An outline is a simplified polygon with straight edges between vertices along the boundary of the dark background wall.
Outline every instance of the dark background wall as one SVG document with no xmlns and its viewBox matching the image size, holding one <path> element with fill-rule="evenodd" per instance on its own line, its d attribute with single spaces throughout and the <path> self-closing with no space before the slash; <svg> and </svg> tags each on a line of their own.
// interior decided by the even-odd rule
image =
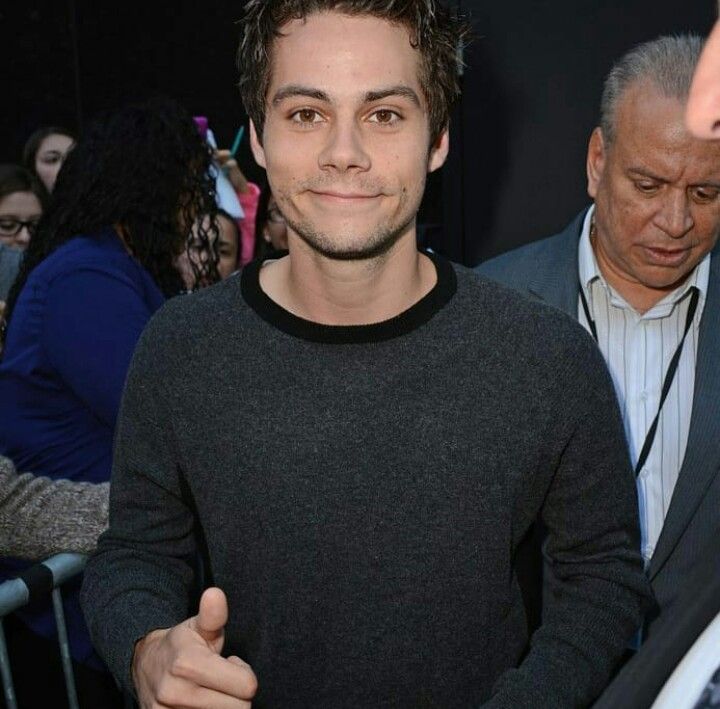
<svg viewBox="0 0 720 709">
<path fill-rule="evenodd" d="M 477 39 L 467 51 L 463 99 L 453 118 L 451 158 L 440 174 L 431 177 L 421 215 L 430 245 L 467 265 L 558 230 L 586 203 L 584 165 L 586 142 L 596 118 L 602 80 L 614 59 L 635 44 L 663 33 L 691 31 L 707 34 L 714 20 L 716 0 L 522 0 L 511 3 L 482 0 L 453 0 L 472 17 Z M 39 126 L 51 123 L 78 129 L 98 111 L 158 93 L 173 95 L 194 114 L 207 115 L 221 145 L 229 145 L 239 125 L 246 120 L 236 89 L 235 55 L 241 0 L 176 0 L 171 3 L 135 0 L 1 0 L 0 11 L 0 161 L 17 161 L 26 136 Z M 244 142 L 239 155 L 241 166 L 252 179 L 261 177 Z"/>
</svg>

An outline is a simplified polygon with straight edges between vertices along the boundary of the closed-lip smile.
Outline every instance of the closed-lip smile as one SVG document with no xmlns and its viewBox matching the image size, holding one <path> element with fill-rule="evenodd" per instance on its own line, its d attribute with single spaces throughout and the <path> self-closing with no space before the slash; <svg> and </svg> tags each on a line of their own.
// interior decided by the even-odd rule
<svg viewBox="0 0 720 709">
<path fill-rule="evenodd" d="M 312 193 L 317 196 L 341 200 L 359 200 L 376 198 L 380 194 L 371 194 L 356 192 L 345 192 L 333 190 L 311 190 Z"/>
</svg>

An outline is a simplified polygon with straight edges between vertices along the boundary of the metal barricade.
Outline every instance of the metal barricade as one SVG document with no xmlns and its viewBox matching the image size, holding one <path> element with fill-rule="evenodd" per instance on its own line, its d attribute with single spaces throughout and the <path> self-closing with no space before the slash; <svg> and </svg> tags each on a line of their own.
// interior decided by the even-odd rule
<svg viewBox="0 0 720 709">
<path fill-rule="evenodd" d="M 52 594 L 52 600 L 58 634 L 59 646 L 66 686 L 69 709 L 79 709 L 60 588 L 62 584 L 82 572 L 88 557 L 78 554 L 64 553 L 50 557 L 22 574 L 21 578 L 12 579 L 0 584 L 0 670 L 7 709 L 17 709 L 18 705 L 14 690 L 7 646 L 2 622 L 5 616 L 27 605 L 31 597 L 36 595 L 37 589 L 33 588 L 34 579 L 38 579 L 42 588 L 46 588 L 48 579 Z"/>
</svg>

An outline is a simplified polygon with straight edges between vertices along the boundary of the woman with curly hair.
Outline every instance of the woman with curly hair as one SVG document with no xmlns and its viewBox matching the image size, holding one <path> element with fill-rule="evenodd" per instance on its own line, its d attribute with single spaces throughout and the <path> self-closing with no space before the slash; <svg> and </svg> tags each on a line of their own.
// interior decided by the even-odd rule
<svg viewBox="0 0 720 709">
<path fill-rule="evenodd" d="M 8 299 L 3 353 L 0 367 L 0 451 L 22 468 L 49 477 L 97 483 L 109 480 L 113 434 L 126 372 L 136 343 L 146 323 L 167 298 L 185 289 L 175 264 L 197 215 L 215 213 L 215 197 L 209 171 L 211 156 L 189 115 L 175 102 L 156 100 L 120 110 L 95 123 L 70 153 L 57 181 L 51 204 L 38 225 Z M 65 596 L 79 691 L 83 706 L 111 707 L 118 694 L 108 676 L 94 671 L 100 669 L 86 633 L 75 591 Z M 25 612 L 21 620 L 29 626 L 31 654 L 37 658 L 45 639 L 55 631 L 48 612 Z M 193 266 L 196 282 L 217 280 L 216 258 L 208 237 L 215 223 L 212 218 L 194 237 L 206 242 L 211 257 Z M 17 687 L 22 706 L 45 706 L 21 695 L 23 687 Z M 55 659 L 57 645 L 48 645 L 48 663 Z M 18 569 L 4 561 L 6 576 Z"/>
</svg>

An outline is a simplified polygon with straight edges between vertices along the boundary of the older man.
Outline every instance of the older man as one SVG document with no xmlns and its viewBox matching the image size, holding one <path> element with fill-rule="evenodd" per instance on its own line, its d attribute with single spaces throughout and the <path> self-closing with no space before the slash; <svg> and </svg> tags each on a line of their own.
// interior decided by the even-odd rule
<svg viewBox="0 0 720 709">
<path fill-rule="evenodd" d="M 678 612 L 659 621 L 650 639 L 623 669 L 596 704 L 594 709 L 614 709 L 621 706 L 627 709 L 706 709 L 720 705 L 720 537 L 714 535 L 709 538 L 694 570 L 677 602 Z M 714 141 L 720 138 L 720 22 L 717 22 L 705 45 L 694 78 L 686 109 L 686 122 L 689 130 L 697 137 Z"/>
<path fill-rule="evenodd" d="M 588 191 L 595 204 L 578 216 L 563 233 L 518 249 L 480 266 L 480 271 L 573 315 L 595 337 L 613 377 L 624 418 L 626 437 L 637 477 L 643 557 L 662 614 L 670 610 L 708 540 L 720 534 L 720 358 L 720 260 L 715 249 L 720 229 L 720 145 L 693 138 L 684 125 L 685 104 L 702 46 L 700 37 L 663 37 L 633 49 L 614 66 L 604 85 L 600 125 L 590 137 L 587 160 Z M 653 616 L 647 621 L 651 633 Z"/>
</svg>

